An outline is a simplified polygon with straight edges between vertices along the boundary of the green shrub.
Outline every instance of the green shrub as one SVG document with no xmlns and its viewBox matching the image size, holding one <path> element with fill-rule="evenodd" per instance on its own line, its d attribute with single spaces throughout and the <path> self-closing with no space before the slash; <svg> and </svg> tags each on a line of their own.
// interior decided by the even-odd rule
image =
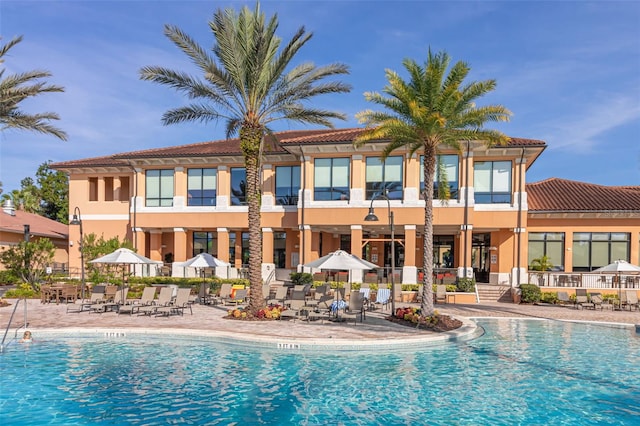
<svg viewBox="0 0 640 426">
<path fill-rule="evenodd" d="M 456 284 L 456 291 L 461 292 L 475 292 L 475 279 L 469 278 L 459 278 Z"/>
<path fill-rule="evenodd" d="M 540 299 L 542 302 L 552 304 L 556 304 L 558 300 L 558 296 L 556 292 L 542 292 L 541 295 L 541 299 Z"/>
<path fill-rule="evenodd" d="M 5 285 L 16 284 L 21 281 L 20 280 L 19 276 L 12 270 L 4 270 L 0 271 L 0 285 Z"/>
<path fill-rule="evenodd" d="M 418 291 L 419 289 L 419 284 L 402 284 L 401 290 L 404 291 Z"/>
<path fill-rule="evenodd" d="M 11 289 L 6 291 L 4 297 L 7 298 L 34 298 L 37 294 L 30 284 L 24 283 L 19 285 L 17 289 Z"/>
<path fill-rule="evenodd" d="M 290 274 L 290 278 L 293 283 L 297 285 L 313 284 L 313 275 L 309 273 L 299 272 L 291 272 Z"/>
<path fill-rule="evenodd" d="M 538 303 L 541 299 L 541 290 L 537 285 L 533 284 L 520 284 L 521 296 L 521 303 Z"/>
</svg>

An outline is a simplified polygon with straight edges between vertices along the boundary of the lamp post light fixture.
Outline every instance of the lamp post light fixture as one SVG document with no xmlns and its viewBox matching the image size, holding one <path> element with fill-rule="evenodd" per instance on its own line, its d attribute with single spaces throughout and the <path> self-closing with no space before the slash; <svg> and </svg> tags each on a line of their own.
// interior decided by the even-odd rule
<svg viewBox="0 0 640 426">
<path fill-rule="evenodd" d="M 81 295 L 82 303 L 84 303 L 85 291 L 86 284 L 85 281 L 85 264 L 84 260 L 83 239 L 83 229 L 82 224 L 81 213 L 79 207 L 75 207 L 72 219 L 69 225 L 79 225 L 80 235 L 80 242 L 79 249 L 81 257 Z"/>
<path fill-rule="evenodd" d="M 364 219 L 364 221 L 379 221 L 378 217 L 375 215 L 374 211 L 373 202 L 377 199 L 381 198 L 387 201 L 388 211 L 388 215 L 391 237 L 391 305 L 392 315 L 395 315 L 395 279 L 394 275 L 395 263 L 395 244 L 394 221 L 394 215 L 391 209 L 390 200 L 387 195 L 381 193 L 372 198 L 368 214 Z"/>
</svg>

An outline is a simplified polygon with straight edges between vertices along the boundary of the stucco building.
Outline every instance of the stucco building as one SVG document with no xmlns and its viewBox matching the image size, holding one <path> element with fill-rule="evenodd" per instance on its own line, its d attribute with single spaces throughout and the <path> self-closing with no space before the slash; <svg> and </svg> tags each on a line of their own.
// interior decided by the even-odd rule
<svg viewBox="0 0 640 426">
<path fill-rule="evenodd" d="M 527 184 L 527 170 L 547 147 L 544 141 L 513 138 L 504 146 L 488 148 L 480 142 L 468 142 L 461 153 L 442 148 L 439 173 L 446 173 L 451 199 L 433 202 L 435 268 L 455 270 L 459 276 L 475 276 L 478 281 L 499 284 L 527 283 L 527 266 L 532 258 L 546 253 L 560 271 L 588 271 L 620 257 L 634 263 L 640 261 L 640 187 L 608 187 L 556 179 Z M 335 130 L 282 131 L 266 142 L 262 174 L 263 277 L 276 271 L 280 277 L 304 264 L 337 249 L 347 250 L 385 268 L 379 274 L 388 274 L 391 266 L 391 230 L 387 212 L 394 212 L 395 270 L 403 283 L 418 283 L 421 274 L 424 210 L 421 156 L 395 150 L 384 162 L 380 156 L 386 142 L 369 143 L 357 149 L 352 143 L 362 128 Z M 123 153 L 52 164 L 51 168 L 69 173 L 70 212 L 79 207 L 85 233 L 130 239 L 140 254 L 169 263 L 182 261 L 204 251 L 232 264 L 231 275 L 242 269 L 248 257 L 247 209 L 244 190 L 246 176 L 238 140 L 233 139 Z M 69 248 L 71 269 L 79 270 L 80 258 L 77 244 Z M 364 221 L 372 204 L 380 222 Z M 79 241 L 79 227 L 69 226 L 70 241 Z M 181 268 L 173 267 L 173 275 L 183 275 Z M 355 272 L 352 281 L 362 281 L 362 276 Z M 378 196 L 384 192 L 390 203 Z"/>
</svg>

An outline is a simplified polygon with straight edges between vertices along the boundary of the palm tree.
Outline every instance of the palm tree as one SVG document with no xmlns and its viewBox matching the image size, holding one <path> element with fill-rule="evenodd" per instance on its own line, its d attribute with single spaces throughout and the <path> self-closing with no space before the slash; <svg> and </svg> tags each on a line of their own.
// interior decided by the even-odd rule
<svg viewBox="0 0 640 426">
<path fill-rule="evenodd" d="M 177 27 L 166 25 L 164 34 L 185 53 L 203 74 L 204 80 L 180 72 L 157 66 L 143 67 L 140 72 L 141 79 L 172 87 L 195 101 L 189 105 L 167 111 L 163 116 L 164 125 L 193 121 L 205 122 L 223 120 L 226 124 L 226 138 L 238 133 L 246 170 L 246 193 L 248 208 L 249 246 L 249 274 L 251 297 L 249 309 L 254 313 L 263 307 L 261 266 L 262 258 L 262 240 L 260 216 L 261 193 L 260 176 L 265 137 L 272 133 L 268 126 L 274 121 L 287 120 L 332 127 L 331 119 L 346 119 L 342 113 L 308 107 L 303 103 L 318 95 L 349 92 L 351 87 L 343 83 L 322 81 L 328 77 L 348 73 L 348 67 L 340 63 L 317 67 L 311 63 L 304 63 L 286 71 L 293 57 L 312 36 L 302 26 L 281 50 L 281 39 L 275 35 L 278 26 L 277 15 L 272 16 L 267 22 L 257 3 L 254 10 L 244 6 L 238 15 L 234 9 L 217 10 L 209 24 L 215 40 L 211 56 L 191 38 Z"/>
<path fill-rule="evenodd" d="M 47 71 L 37 70 L 4 76 L 6 70 L 3 67 L 0 71 L 0 130 L 12 128 L 38 132 L 52 135 L 64 141 L 68 140 L 65 132 L 51 125 L 48 121 L 60 119 L 56 113 L 50 112 L 35 114 L 27 114 L 19 109 L 19 104 L 24 100 L 49 92 L 64 92 L 64 87 L 47 84 L 44 80 L 52 75 Z M 14 38 L 6 44 L 0 47 L 0 64 L 4 62 L 4 55 L 15 45 L 22 41 L 22 35 Z"/>
<path fill-rule="evenodd" d="M 383 159 L 398 148 L 407 148 L 411 155 L 420 151 L 423 155 L 425 191 L 424 230 L 423 287 L 421 310 L 423 316 L 430 316 L 434 314 L 433 295 L 433 217 L 432 204 L 434 192 L 432 183 L 437 165 L 437 155 L 441 146 L 452 147 L 461 152 L 460 141 L 480 140 L 488 145 L 504 143 L 509 139 L 499 131 L 483 129 L 484 124 L 489 121 L 508 121 L 511 113 L 501 105 L 475 107 L 475 100 L 495 88 L 496 83 L 493 79 L 462 85 L 471 68 L 464 62 L 456 62 L 446 74 L 451 59 L 445 51 L 433 55 L 430 49 L 427 61 L 423 67 L 410 59 L 404 59 L 403 64 L 410 77 L 410 81 L 406 82 L 394 71 L 386 70 L 387 86 L 382 90 L 387 96 L 375 92 L 365 93 L 365 99 L 386 108 L 388 112 L 363 111 L 356 115 L 366 127 L 364 132 L 355 140 L 356 146 L 372 140 L 389 140 L 383 152 Z"/>
</svg>

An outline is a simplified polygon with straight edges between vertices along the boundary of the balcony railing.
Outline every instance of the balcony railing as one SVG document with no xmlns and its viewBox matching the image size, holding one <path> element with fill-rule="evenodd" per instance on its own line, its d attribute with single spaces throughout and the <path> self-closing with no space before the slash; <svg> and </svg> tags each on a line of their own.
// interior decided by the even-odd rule
<svg viewBox="0 0 640 426">
<path fill-rule="evenodd" d="M 621 288 L 640 289 L 640 275 L 605 274 L 589 273 L 567 273 L 547 272 L 529 271 L 529 282 L 537 285 L 541 287 L 563 287 L 578 288 L 601 289 L 616 289 Z"/>
</svg>

